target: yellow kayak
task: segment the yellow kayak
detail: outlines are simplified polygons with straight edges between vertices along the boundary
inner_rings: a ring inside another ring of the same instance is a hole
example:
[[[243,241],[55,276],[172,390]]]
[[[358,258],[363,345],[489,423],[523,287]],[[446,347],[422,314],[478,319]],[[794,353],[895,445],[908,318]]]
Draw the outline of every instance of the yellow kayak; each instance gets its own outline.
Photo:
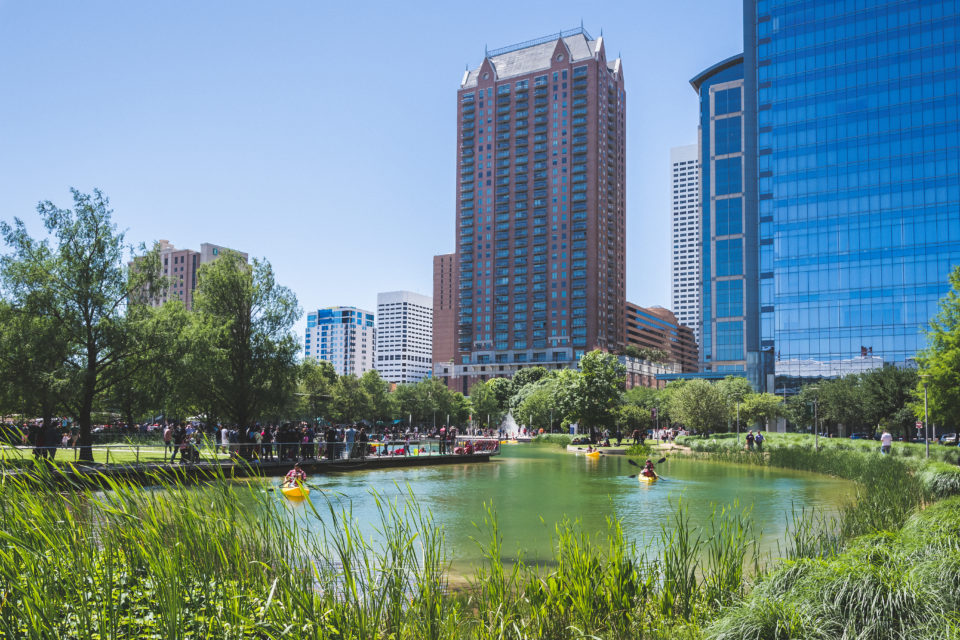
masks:
[[[592,451],[594,452],[589,452],[584,454],[586,458],[591,458],[595,459],[600,457],[600,452],[598,451]]]
[[[658,480],[658,476],[646,476],[642,474],[638,474],[638,479],[641,484],[650,484],[654,483]]]
[[[283,495],[289,498],[304,498],[309,495],[310,489],[304,486],[287,486],[280,489]]]

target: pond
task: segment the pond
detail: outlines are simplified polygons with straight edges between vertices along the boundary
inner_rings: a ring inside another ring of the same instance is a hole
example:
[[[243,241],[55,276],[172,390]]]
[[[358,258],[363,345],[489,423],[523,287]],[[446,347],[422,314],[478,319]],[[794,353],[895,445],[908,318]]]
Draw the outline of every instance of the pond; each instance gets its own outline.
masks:
[[[762,533],[761,550],[774,551],[785,531],[788,515],[795,506],[833,511],[854,496],[852,482],[805,472],[674,458],[657,467],[664,479],[647,486],[628,476],[639,471],[622,456],[608,456],[595,460],[571,454],[554,445],[503,445],[503,454],[486,463],[356,472],[312,476],[309,480],[314,503],[321,503],[324,515],[326,497],[352,507],[354,516],[372,532],[378,517],[371,490],[391,499],[405,500],[411,489],[422,507],[432,512],[435,526],[443,527],[453,574],[466,575],[482,560],[475,539],[488,539],[477,526],[483,523],[485,502],[495,509],[503,539],[504,561],[509,561],[520,552],[529,564],[549,559],[554,526],[565,517],[579,520],[584,531],[592,534],[605,532],[607,517],[620,518],[626,537],[642,545],[654,542],[663,525],[672,526],[678,500],[687,507],[692,524],[707,523],[713,510],[739,501],[740,508],[751,508],[755,529]],[[284,500],[277,491],[277,508],[305,509],[305,504]],[[313,518],[308,525],[318,529],[323,525]]]

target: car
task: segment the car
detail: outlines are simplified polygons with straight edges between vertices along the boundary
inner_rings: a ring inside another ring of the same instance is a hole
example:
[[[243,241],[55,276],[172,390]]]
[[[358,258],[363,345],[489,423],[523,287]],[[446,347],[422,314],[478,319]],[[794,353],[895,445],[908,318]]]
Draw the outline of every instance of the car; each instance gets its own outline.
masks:
[[[940,444],[947,446],[955,446],[960,444],[960,440],[957,433],[942,434],[939,439]]]
[[[855,440],[861,439],[868,440],[866,439],[871,439],[873,438],[869,435],[865,433],[854,433],[850,435],[850,439]]]

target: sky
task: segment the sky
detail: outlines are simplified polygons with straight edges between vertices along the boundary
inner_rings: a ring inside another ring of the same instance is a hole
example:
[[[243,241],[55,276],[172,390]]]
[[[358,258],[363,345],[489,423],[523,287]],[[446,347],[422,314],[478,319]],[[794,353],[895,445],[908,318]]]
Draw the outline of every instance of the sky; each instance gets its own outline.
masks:
[[[670,306],[670,148],[697,142],[697,99],[688,80],[705,68],[742,50],[741,0],[698,0],[594,2],[443,2],[199,1],[184,2],[0,0],[0,220],[23,219],[37,236],[43,234],[35,206],[43,200],[70,207],[70,186],[86,192],[99,187],[111,200],[116,224],[135,245],[166,238],[179,248],[198,249],[202,241],[227,246],[271,261],[278,281],[294,291],[304,311],[345,304],[375,310],[377,292],[405,289],[432,295],[432,255],[454,251],[457,88],[466,67],[479,67],[485,51],[583,25],[595,38],[603,32],[608,58],[621,54],[627,90],[627,299],[643,306]]]

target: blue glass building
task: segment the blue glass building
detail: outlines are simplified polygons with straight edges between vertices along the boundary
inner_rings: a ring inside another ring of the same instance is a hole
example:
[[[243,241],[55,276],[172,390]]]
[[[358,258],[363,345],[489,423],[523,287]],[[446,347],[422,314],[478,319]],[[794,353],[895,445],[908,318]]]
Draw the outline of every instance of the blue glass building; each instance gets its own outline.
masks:
[[[749,170],[747,148],[754,138],[745,127],[744,55],[737,55],[709,67],[690,81],[699,98],[700,110],[699,147],[701,174],[701,195],[702,289],[700,371],[746,376],[756,388],[765,388],[766,378],[759,337],[757,206],[754,186],[747,178]]]
[[[743,111],[735,116],[719,113],[718,98],[737,73],[735,58],[711,67],[692,81],[700,96],[701,111],[704,307],[702,370],[741,369],[759,390],[778,391],[794,388],[806,378],[844,375],[891,363],[908,366],[925,343],[923,333],[947,289],[947,274],[960,260],[960,70],[960,0],[744,0]],[[732,189],[738,156],[742,173],[743,234],[726,225],[721,200],[739,198]],[[735,138],[733,122],[718,128],[719,119],[741,119],[744,146],[739,156],[728,146]],[[737,259],[737,238],[742,239],[743,278],[729,271]],[[739,278],[743,281],[742,318],[737,312]],[[735,362],[742,340],[743,360]]]

